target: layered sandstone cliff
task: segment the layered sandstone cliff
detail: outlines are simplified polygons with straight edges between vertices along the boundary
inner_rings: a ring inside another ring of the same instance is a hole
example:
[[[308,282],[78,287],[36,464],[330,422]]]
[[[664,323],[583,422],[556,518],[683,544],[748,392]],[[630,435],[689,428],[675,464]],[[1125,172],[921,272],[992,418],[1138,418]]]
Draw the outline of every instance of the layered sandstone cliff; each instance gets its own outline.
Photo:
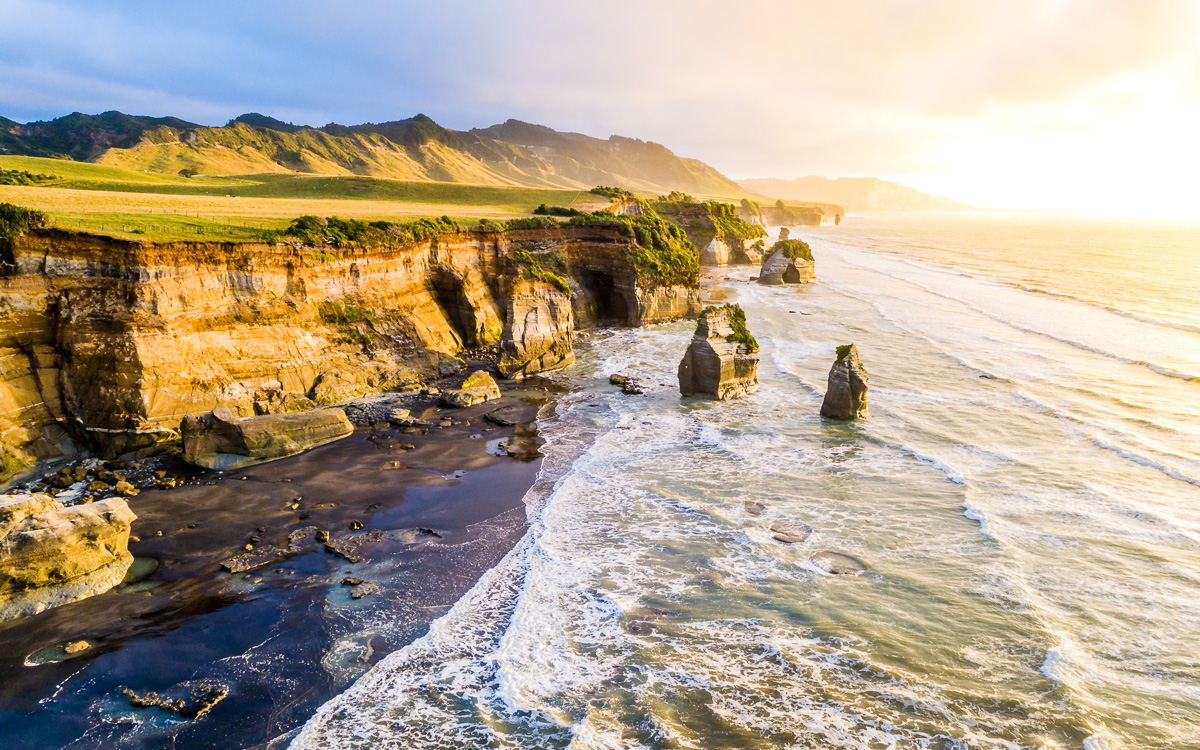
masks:
[[[499,345],[506,372],[519,376],[569,363],[573,330],[601,324],[638,325],[697,315],[701,306],[695,284],[660,284],[635,265],[636,241],[618,229],[603,225],[445,234],[421,241],[384,247],[313,247],[295,243],[147,243],[47,230],[30,231],[12,241],[13,263],[0,285],[0,479],[42,459],[71,454],[85,447],[111,455],[177,438],[182,417],[226,407],[237,417],[337,402],[372,391],[420,383],[462,368],[454,354],[467,347]],[[554,256],[565,290],[525,278],[527,267],[514,259],[518,251],[533,259]]]

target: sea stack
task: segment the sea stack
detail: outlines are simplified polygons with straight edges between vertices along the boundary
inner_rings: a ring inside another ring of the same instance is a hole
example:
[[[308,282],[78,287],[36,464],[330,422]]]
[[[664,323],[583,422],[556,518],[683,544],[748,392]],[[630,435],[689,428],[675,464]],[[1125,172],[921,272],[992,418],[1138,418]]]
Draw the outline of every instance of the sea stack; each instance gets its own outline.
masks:
[[[0,620],[36,613],[49,608],[104,592],[121,582],[133,560],[127,546],[132,522],[136,517],[121,497],[67,507],[46,494],[18,495],[0,495]]]
[[[686,396],[701,395],[720,400],[732,399],[756,391],[759,386],[756,375],[759,357],[757,343],[746,327],[745,315],[739,305],[725,305],[720,307],[710,306],[701,313],[693,338],[679,366],[678,373],[681,395]]]
[[[837,347],[837,358],[829,373],[827,390],[821,409],[821,415],[827,418],[846,421],[868,418],[867,404],[868,372],[862,367],[857,348],[852,344]]]
[[[800,284],[815,281],[815,263],[809,246],[801,240],[784,239],[775,243],[761,267],[758,283],[769,285]]]

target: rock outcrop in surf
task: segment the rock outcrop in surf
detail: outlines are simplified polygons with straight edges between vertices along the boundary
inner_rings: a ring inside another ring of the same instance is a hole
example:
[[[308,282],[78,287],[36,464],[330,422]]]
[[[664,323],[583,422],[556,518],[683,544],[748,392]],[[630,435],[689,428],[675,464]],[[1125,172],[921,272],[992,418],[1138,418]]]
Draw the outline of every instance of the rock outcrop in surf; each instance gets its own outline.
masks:
[[[133,560],[128,548],[130,525],[136,517],[121,497],[67,507],[45,494],[0,495],[0,620],[36,613],[49,608],[104,592],[121,582]]]
[[[720,307],[710,306],[701,313],[693,338],[679,366],[678,375],[681,394],[685,396],[702,395],[721,400],[736,398],[756,391],[759,386],[756,375],[759,356],[757,343],[746,327],[745,315],[739,305],[725,305]]]
[[[815,263],[809,247],[805,242],[798,240],[784,239],[775,243],[761,267],[758,282],[767,285],[799,284],[815,281]]]
[[[860,360],[858,351],[853,344],[837,347],[837,358],[829,373],[827,390],[821,409],[821,415],[827,418],[846,421],[864,419],[869,416],[867,406],[868,375]]]

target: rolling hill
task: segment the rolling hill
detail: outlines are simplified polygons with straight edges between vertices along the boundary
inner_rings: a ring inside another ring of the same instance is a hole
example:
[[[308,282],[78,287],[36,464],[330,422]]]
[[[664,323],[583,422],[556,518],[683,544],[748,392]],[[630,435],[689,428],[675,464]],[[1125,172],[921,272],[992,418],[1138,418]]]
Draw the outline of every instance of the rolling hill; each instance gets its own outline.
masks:
[[[789,180],[770,178],[740,180],[739,184],[748,191],[774,196],[787,200],[810,202],[827,202],[841,205],[851,212],[893,211],[966,210],[972,208],[948,198],[929,194],[897,183],[873,178],[843,178],[831,179],[815,176],[810,176]]]
[[[96,116],[76,113],[52,120],[22,124],[0,117],[0,154],[66,158],[135,171],[171,175],[229,176],[272,173],[378,177],[399,180],[560,189],[584,189],[603,183],[649,193],[666,193],[675,189],[703,196],[740,197],[748,192],[703,162],[679,157],[660,144],[616,136],[600,139],[513,120],[487,128],[462,132],[444,128],[425,115],[391,122],[346,126],[333,123],[320,128],[298,126],[256,113],[245,114],[220,127],[207,127],[175,118],[152,118],[108,112]]]

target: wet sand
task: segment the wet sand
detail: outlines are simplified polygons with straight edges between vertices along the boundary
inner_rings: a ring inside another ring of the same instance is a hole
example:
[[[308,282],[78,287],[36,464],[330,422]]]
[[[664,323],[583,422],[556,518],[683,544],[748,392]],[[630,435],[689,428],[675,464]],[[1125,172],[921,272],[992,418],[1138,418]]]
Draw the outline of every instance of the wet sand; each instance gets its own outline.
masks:
[[[302,724],[317,707],[388,653],[416,639],[512,547],[527,529],[523,497],[535,479],[541,459],[495,455],[496,441],[516,433],[534,441],[531,427],[544,391],[506,391],[506,399],[461,410],[433,410],[428,435],[406,433],[387,424],[358,429],[352,436],[301,455],[221,475],[174,467],[178,473],[201,478],[202,484],[144,492],[129,502],[136,515],[130,547],[143,576],[108,593],[0,625],[0,733],[7,748],[228,748],[260,746]],[[121,693],[123,687],[181,697],[199,682],[226,687],[228,696],[200,718],[188,722],[158,708],[134,708]],[[289,547],[272,564],[233,574],[220,566],[252,542],[257,550]],[[86,639],[93,647],[63,661],[26,666],[26,658],[59,644]],[[353,563],[318,543],[314,530],[329,531],[332,543],[362,560]],[[380,589],[357,600],[345,578],[375,583]],[[502,406],[516,426],[500,426],[480,418]],[[436,427],[441,414],[453,415],[453,426]]]

